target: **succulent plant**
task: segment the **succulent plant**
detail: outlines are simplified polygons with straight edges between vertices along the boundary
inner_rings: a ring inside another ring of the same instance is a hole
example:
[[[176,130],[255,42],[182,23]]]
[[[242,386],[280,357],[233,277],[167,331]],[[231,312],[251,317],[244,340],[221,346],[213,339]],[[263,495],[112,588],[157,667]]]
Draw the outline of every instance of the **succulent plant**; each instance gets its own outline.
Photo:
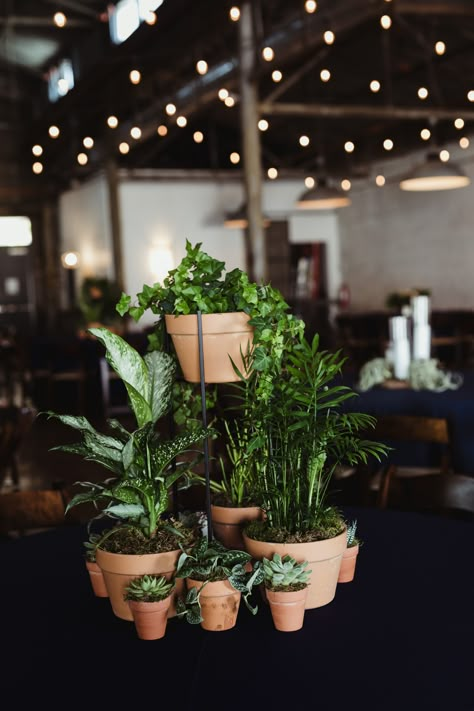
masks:
[[[124,599],[146,602],[156,602],[167,598],[175,587],[174,581],[168,581],[164,576],[150,575],[144,575],[131,580],[129,584],[125,589]]]
[[[282,558],[278,553],[275,553],[272,559],[263,558],[263,565],[264,581],[265,587],[276,590],[289,589],[294,590],[306,587],[309,583],[309,576],[312,571],[306,569],[309,562],[305,561],[298,563],[291,555],[286,555]]]
[[[358,545],[360,542],[358,538],[356,538],[357,520],[355,520],[347,524],[347,547],[349,548]]]

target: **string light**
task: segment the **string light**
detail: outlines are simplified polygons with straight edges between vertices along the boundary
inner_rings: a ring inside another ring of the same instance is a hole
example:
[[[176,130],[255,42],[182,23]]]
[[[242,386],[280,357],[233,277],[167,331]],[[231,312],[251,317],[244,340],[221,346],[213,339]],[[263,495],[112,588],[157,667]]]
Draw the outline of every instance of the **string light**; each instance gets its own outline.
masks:
[[[119,146],[119,150],[121,154],[128,154],[130,150],[130,146],[129,145],[127,142],[121,142]]]
[[[229,93],[227,89],[223,88],[221,88],[220,90],[219,88],[218,95],[219,99],[223,101],[229,96]]]
[[[281,81],[283,76],[281,71],[279,70],[274,70],[272,73],[272,80],[276,83],[280,82]]]
[[[90,137],[85,137],[83,140],[83,146],[87,149],[91,149],[94,145],[94,140]]]
[[[427,128],[423,128],[420,133],[420,137],[425,141],[429,140],[431,136],[431,131]]]
[[[381,174],[380,174],[376,176],[375,181],[375,182],[378,187],[382,187],[384,186],[386,181],[385,177]]]
[[[389,151],[393,149],[394,145],[393,141],[390,139],[385,139],[383,143],[383,146],[385,150]]]
[[[305,135],[301,135],[299,139],[299,143],[302,147],[306,147],[309,145],[310,141],[309,137]]]
[[[77,155],[77,161],[81,166],[86,165],[88,161],[88,155],[82,152]]]
[[[33,155],[38,157],[42,155],[43,153],[43,149],[41,145],[37,144],[32,147],[32,153]]]
[[[49,136],[54,139],[58,138],[60,134],[60,129],[56,126],[55,125],[51,125],[48,130]]]
[[[459,130],[463,128],[465,124],[464,120],[461,118],[456,118],[454,122],[454,124],[455,128]]]
[[[323,36],[324,40],[327,45],[331,45],[334,43],[335,39],[335,33],[330,30],[326,30],[328,31],[325,31]]]
[[[267,174],[268,178],[272,180],[276,179],[278,176],[278,171],[276,168],[272,167],[268,169]]]
[[[469,147],[470,143],[469,139],[467,137],[463,137],[459,139],[459,144],[462,149],[466,149]]]
[[[170,116],[173,116],[176,112],[177,110],[176,106],[172,103],[168,103],[165,108],[166,114]]]
[[[307,189],[312,189],[315,185],[315,180],[313,177],[309,176],[305,178],[304,182]]]
[[[226,107],[233,107],[235,104],[235,99],[231,96],[230,95],[225,98],[224,103]]]
[[[176,120],[177,125],[181,128],[184,128],[187,124],[187,120],[185,116],[179,115]]]
[[[355,146],[353,142],[351,141],[347,141],[344,145],[344,150],[348,153],[350,153],[354,152],[355,148]]]
[[[67,17],[64,13],[59,11],[54,14],[53,19],[54,23],[57,27],[62,28],[66,25],[67,21]]]
[[[240,154],[237,152],[232,152],[229,157],[231,163],[234,164],[234,165],[239,163],[240,161]]]
[[[327,69],[322,69],[320,73],[320,77],[323,82],[327,82],[330,80],[331,76],[331,74],[329,70]]]
[[[69,89],[69,84],[68,80],[64,78],[60,78],[57,82],[57,87],[59,96],[64,96],[68,93]]]
[[[418,96],[421,100],[425,100],[428,97],[429,93],[427,88],[425,87],[420,87],[417,92]]]
[[[262,51],[262,56],[265,61],[269,62],[273,60],[274,58],[274,51],[271,47],[267,46]]]
[[[151,10],[147,12],[145,19],[146,25],[147,23],[150,27],[151,26],[155,25],[157,20],[157,16],[155,12]]]
[[[162,137],[166,136],[168,132],[168,128],[164,125],[162,124],[157,127],[157,134],[161,137]]]
[[[269,124],[267,120],[265,119],[260,119],[258,122],[258,126],[259,130],[263,132],[269,129]]]
[[[446,46],[444,42],[442,41],[437,41],[435,45],[435,50],[436,54],[440,56],[444,54],[446,50]]]
[[[468,101],[473,102],[474,102],[474,90],[470,90],[467,95]]]
[[[202,143],[204,139],[204,134],[200,131],[195,131],[193,135],[193,140],[198,144]]]
[[[439,156],[440,160],[443,162],[448,162],[450,158],[450,154],[448,150],[444,149],[440,151]]]
[[[107,123],[109,127],[114,129],[118,127],[119,122],[116,116],[112,115],[107,118]]]
[[[130,131],[130,135],[133,139],[138,140],[141,138],[142,133],[141,129],[137,126],[133,126]]]
[[[237,6],[233,6],[230,10],[229,12],[229,16],[232,21],[237,22],[240,18],[240,10]]]
[[[38,161],[33,163],[32,168],[33,173],[34,173],[37,175],[41,174],[43,171],[43,164],[40,162]]]
[[[390,29],[391,25],[392,25],[392,21],[389,15],[383,15],[380,19],[380,24],[383,29],[386,30]]]
[[[373,93],[378,93],[376,92],[380,91],[381,86],[380,81],[376,80],[372,80],[369,85],[370,89]]]
[[[305,5],[305,9],[308,14],[313,14],[317,9],[317,2],[314,0],[306,0]]]
[[[139,84],[141,80],[141,74],[139,70],[134,69],[130,71],[129,76],[130,82],[135,85]]]
[[[201,75],[205,75],[208,71],[208,63],[204,60],[199,60],[196,64],[196,71]]]
[[[351,181],[347,179],[343,179],[341,182],[341,188],[345,191],[349,191],[351,188]]]

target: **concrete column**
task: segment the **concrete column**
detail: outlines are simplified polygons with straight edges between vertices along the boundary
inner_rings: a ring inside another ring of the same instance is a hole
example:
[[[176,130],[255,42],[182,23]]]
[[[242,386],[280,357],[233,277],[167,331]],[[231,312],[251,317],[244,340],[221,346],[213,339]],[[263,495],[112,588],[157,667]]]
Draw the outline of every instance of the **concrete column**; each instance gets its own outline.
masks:
[[[115,161],[110,157],[106,162],[106,177],[108,190],[109,204],[109,210],[111,230],[114,269],[115,279],[121,289],[124,290],[123,256],[122,245],[122,233],[119,192],[119,183],[117,167]]]

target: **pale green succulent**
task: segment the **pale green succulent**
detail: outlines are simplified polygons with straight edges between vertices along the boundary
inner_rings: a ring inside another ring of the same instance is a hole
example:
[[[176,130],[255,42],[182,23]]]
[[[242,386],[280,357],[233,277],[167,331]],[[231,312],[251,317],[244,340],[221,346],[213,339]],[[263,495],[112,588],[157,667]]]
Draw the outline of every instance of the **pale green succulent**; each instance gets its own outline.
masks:
[[[300,589],[309,585],[309,576],[312,571],[306,569],[309,562],[305,561],[299,563],[289,555],[286,555],[282,558],[279,554],[275,553],[272,559],[263,558],[264,583],[267,588],[278,590],[279,589]]]
[[[357,520],[355,520],[347,524],[347,548],[352,547],[358,545],[359,541],[356,537],[357,524]]]
[[[129,584],[125,589],[124,599],[147,602],[157,602],[163,600],[169,596],[175,587],[174,581],[168,581],[164,576],[150,575],[144,575],[131,580]]]

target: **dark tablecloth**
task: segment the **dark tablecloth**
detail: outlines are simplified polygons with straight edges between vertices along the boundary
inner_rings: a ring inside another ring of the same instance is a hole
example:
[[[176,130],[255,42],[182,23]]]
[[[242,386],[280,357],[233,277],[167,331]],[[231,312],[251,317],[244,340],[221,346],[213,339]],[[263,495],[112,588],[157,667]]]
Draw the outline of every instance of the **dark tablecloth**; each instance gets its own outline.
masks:
[[[386,711],[473,711],[474,701],[472,632],[474,628],[474,570],[471,559],[474,527],[469,523],[394,511],[346,510],[346,516],[358,518],[358,532],[363,540],[354,582],[338,586],[335,599],[325,607],[306,611],[303,630],[286,634],[274,630],[269,608],[262,602],[255,618],[241,605],[237,626],[228,632],[208,632],[175,618],[169,621],[165,639],[154,641],[138,640],[133,623],[114,617],[108,599],[94,598],[82,557],[84,530],[73,526],[0,544],[2,617],[1,628],[2,653],[1,696],[4,709],[100,709],[172,708],[184,711],[260,709],[300,709]]]

